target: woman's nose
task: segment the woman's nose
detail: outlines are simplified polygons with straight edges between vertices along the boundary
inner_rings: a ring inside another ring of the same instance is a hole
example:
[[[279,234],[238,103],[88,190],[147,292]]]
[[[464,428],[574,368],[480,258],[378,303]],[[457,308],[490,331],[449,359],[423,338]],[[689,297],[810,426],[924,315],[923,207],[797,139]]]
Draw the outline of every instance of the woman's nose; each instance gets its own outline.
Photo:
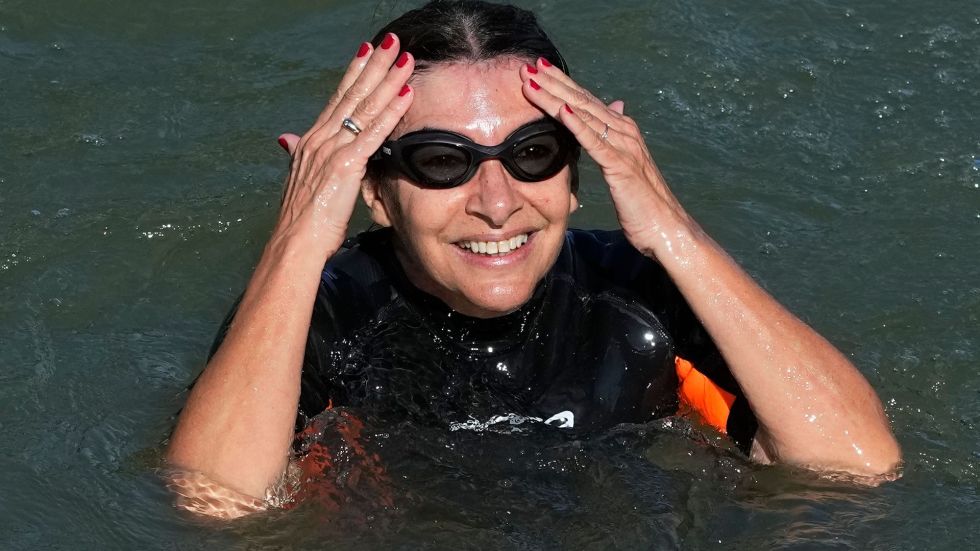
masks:
[[[524,204],[524,197],[517,188],[521,183],[513,179],[498,160],[489,160],[482,163],[475,174],[472,183],[472,190],[466,204],[466,213],[483,218],[494,227],[502,227],[512,215],[521,209]]]

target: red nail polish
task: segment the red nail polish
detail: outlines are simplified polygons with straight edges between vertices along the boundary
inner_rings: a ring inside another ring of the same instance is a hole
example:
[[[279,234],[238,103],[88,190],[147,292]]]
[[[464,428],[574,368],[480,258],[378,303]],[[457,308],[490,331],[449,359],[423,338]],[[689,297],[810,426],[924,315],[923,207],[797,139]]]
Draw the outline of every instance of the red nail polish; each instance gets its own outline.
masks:
[[[288,153],[288,143],[285,138],[281,137],[278,140],[279,145]]]
[[[568,104],[565,104],[564,107],[566,111],[570,114],[573,114],[573,110],[571,108]]]
[[[535,80],[531,79],[529,79],[529,83],[532,89],[536,90],[540,90],[540,86]]]
[[[365,42],[366,43],[362,43],[357,53],[357,57],[359,58],[363,57],[368,54],[370,50],[370,46],[369,44]]]
[[[537,68],[533,65],[531,64],[527,64],[526,66],[528,73],[533,74],[537,74],[538,72]]]
[[[411,88],[407,85],[403,85],[403,86],[399,94],[400,97],[404,96],[411,92]]]
[[[381,48],[388,50],[394,43],[395,39],[393,33],[388,33],[385,37],[381,44]]]
[[[402,53],[399,57],[395,63],[396,67],[400,68],[404,66],[408,61],[408,56],[407,52],[402,52]]]
[[[548,60],[543,57],[540,57],[539,60],[543,67],[552,67],[552,65]]]

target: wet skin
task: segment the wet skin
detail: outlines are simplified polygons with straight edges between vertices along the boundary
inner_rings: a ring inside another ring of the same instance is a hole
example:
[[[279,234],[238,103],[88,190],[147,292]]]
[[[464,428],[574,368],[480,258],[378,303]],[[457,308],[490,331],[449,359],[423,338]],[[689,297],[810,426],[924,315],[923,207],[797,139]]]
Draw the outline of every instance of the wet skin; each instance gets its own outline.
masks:
[[[570,171],[567,167],[550,179],[538,182],[520,182],[508,173],[498,159],[482,162],[474,176],[464,184],[446,190],[423,189],[402,175],[396,179],[386,194],[365,193],[376,222],[393,226],[399,238],[397,255],[413,283],[457,311],[473,317],[494,317],[513,311],[529,299],[534,288],[554,263],[563,240],[569,216],[579,204],[570,190]],[[446,64],[413,77],[414,101],[391,138],[422,129],[452,130],[482,145],[499,145],[513,130],[547,115],[526,99],[518,71],[525,61],[500,59],[489,62]],[[469,241],[498,242],[524,234],[529,238],[523,246],[502,254],[488,256],[459,246]]]

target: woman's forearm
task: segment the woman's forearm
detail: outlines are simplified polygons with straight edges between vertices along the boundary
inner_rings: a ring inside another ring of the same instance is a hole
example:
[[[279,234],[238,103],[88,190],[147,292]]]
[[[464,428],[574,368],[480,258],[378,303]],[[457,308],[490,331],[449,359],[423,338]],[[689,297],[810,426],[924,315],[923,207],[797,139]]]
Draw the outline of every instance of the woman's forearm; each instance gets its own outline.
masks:
[[[319,255],[311,255],[303,239],[292,237],[271,240],[253,274],[225,339],[194,386],[172,436],[166,456],[174,466],[199,472],[232,489],[260,498],[285,470],[293,434],[300,388],[301,368],[313,305],[323,264]]]
[[[885,474],[894,470],[900,459],[900,452],[876,394],[861,374],[835,347],[779,304],[739,267],[729,255],[686,216],[674,216],[680,206],[666,210],[657,229],[641,237],[647,248],[665,267],[713,338],[743,390],[760,423],[757,439],[770,459],[816,468],[845,471],[865,475]]]

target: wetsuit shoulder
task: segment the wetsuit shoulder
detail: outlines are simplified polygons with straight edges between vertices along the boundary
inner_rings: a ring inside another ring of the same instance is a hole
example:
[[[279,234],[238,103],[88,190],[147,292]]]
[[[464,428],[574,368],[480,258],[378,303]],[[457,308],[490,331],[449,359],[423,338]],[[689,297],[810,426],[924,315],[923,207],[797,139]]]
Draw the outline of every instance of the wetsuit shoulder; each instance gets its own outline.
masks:
[[[742,391],[713,340],[692,310],[687,301],[661,264],[643,255],[630,244],[621,230],[573,230],[567,232],[566,243],[557,265],[563,272],[573,274],[576,280],[594,289],[610,286],[625,289],[655,315],[672,339],[676,356],[685,368],[692,367],[717,387],[721,393],[732,396],[724,417],[704,420],[726,432],[744,452],[749,450],[757,428],[757,422]],[[682,401],[689,402],[689,397],[682,395]],[[678,367],[678,373],[690,373]],[[693,386],[693,378],[687,386]]]
[[[362,328],[385,317],[389,311],[403,303],[392,282],[390,264],[395,261],[390,249],[390,229],[382,229],[363,233],[346,241],[342,249],[329,259],[321,273],[320,284],[314,303],[304,357],[301,387],[300,413],[309,416],[316,415],[335,401],[342,403],[347,399],[343,387],[335,384],[334,376],[353,354],[359,353],[353,339]]]
[[[372,232],[367,232],[347,240],[341,250],[328,260],[322,271],[320,285],[314,307],[314,322],[318,324],[330,323],[336,327],[350,327],[372,316],[375,310],[390,302],[392,298],[391,286],[387,264],[391,261],[388,246],[388,230],[379,230]]]
[[[666,271],[658,262],[643,255],[632,246],[621,231],[583,230],[569,230],[566,237],[566,245],[559,259],[560,272],[572,274],[578,284],[586,286],[595,291],[611,288],[622,290],[653,312],[673,337],[677,354],[699,363],[703,356],[717,351],[712,340],[691,310],[687,302]]]

